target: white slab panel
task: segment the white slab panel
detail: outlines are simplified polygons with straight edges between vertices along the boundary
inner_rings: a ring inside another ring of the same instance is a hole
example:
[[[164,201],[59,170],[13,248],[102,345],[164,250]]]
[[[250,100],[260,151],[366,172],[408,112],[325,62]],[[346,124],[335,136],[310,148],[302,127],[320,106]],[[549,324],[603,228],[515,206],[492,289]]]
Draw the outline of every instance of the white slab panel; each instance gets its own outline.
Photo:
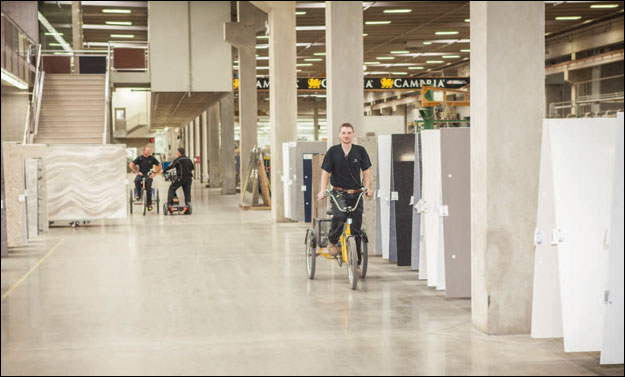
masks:
[[[125,144],[107,145],[61,145],[49,145],[46,166],[48,193],[48,212],[50,221],[111,219],[118,218],[123,218],[127,217],[126,164],[126,148]]]
[[[390,210],[391,188],[391,175],[392,153],[392,140],[390,135],[378,136],[378,163],[380,182],[379,182],[377,195],[380,201],[380,211],[379,215],[381,226],[381,241],[382,255],[384,259],[389,259],[390,246]]]
[[[41,159],[29,158],[24,159],[25,177],[26,206],[27,220],[27,236],[29,240],[37,237],[39,233],[38,231],[39,225],[39,210],[38,206],[39,202],[39,183],[38,181],[39,169],[41,165]]]
[[[446,290],[446,276],[445,263],[444,230],[444,222],[443,215],[439,213],[439,230],[438,234],[439,238],[438,257],[437,268],[438,266],[437,279],[436,286],[437,290]],[[441,206],[443,202],[442,199],[442,180],[441,183]],[[442,208],[439,210],[442,211]]]
[[[562,324],[561,297],[558,267],[558,250],[557,245],[551,243],[551,232],[555,227],[555,213],[553,191],[553,183],[550,132],[550,122],[544,121],[541,146],[541,155],[539,179],[539,191],[537,217],[535,236],[535,258],[533,292],[531,334],[532,338],[555,338],[562,337]]]
[[[615,175],[612,199],[612,212],[610,241],[608,258],[607,297],[604,322],[603,341],[600,360],[600,364],[624,364],[624,320],[625,316],[624,311],[624,231],[625,227],[624,218],[624,173],[625,169],[624,162],[624,142],[623,113],[619,113],[620,117],[620,123],[618,127],[615,167]]]
[[[428,266],[427,261],[427,252],[425,246],[425,217],[423,213],[421,215],[420,227],[419,246],[419,280],[426,280],[428,275],[428,269],[427,271]]]
[[[425,209],[423,218],[424,222],[424,244],[426,253],[427,273],[428,286],[433,287],[438,287],[441,272],[440,265],[444,258],[441,240],[442,238],[442,218],[439,211],[442,204],[441,156],[440,153],[440,130],[425,130],[421,132],[422,144],[422,157],[423,175],[422,196]]]
[[[288,184],[289,182],[290,200],[291,214],[290,219],[296,221],[297,221],[297,208],[298,194],[301,193],[300,188],[296,186],[297,176],[297,160],[296,156],[297,142],[290,142],[288,147],[289,169],[289,177]]]
[[[284,196],[284,209],[286,218],[293,218],[293,209],[291,205],[292,201],[291,195],[289,171],[290,167],[289,142],[285,142],[283,145],[283,154],[282,152],[283,160],[283,170],[284,174],[282,177]]]
[[[566,352],[601,351],[604,326],[604,291],[606,286],[608,230],[610,226],[616,137],[619,121],[615,119],[601,119],[583,118],[579,119],[548,119],[551,129],[552,163],[556,225],[555,234],[560,241],[558,257],[562,303],[564,346]]]
[[[7,243],[8,247],[16,247],[23,246],[27,239],[26,224],[24,174],[23,151],[22,145],[12,142],[2,142],[2,148],[4,167],[4,178],[5,200],[4,204],[6,220]]]
[[[376,136],[396,134],[401,134],[405,133],[405,121],[404,116],[365,116],[363,120],[363,130],[356,130],[356,134],[363,136]],[[358,142],[357,138],[356,142]]]

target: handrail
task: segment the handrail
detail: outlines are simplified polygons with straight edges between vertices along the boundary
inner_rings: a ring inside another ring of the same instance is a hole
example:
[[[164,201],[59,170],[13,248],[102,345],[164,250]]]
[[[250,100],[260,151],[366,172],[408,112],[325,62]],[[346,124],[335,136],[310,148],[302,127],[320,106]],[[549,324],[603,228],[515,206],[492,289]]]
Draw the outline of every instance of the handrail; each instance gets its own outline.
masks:
[[[109,42],[107,54],[106,60],[107,58],[107,64],[105,78],[105,101],[104,118],[104,122],[103,139],[102,144],[106,144],[108,137],[108,121],[109,99],[109,78],[110,70],[111,50],[111,46]]]
[[[41,60],[41,45],[39,45],[37,57],[36,68],[36,75],[33,93],[32,104],[35,115],[33,120],[34,122],[34,132],[30,139],[31,144],[34,140],[34,138],[38,133],[38,129],[40,110],[42,93],[43,89],[43,79],[45,74],[42,69]]]

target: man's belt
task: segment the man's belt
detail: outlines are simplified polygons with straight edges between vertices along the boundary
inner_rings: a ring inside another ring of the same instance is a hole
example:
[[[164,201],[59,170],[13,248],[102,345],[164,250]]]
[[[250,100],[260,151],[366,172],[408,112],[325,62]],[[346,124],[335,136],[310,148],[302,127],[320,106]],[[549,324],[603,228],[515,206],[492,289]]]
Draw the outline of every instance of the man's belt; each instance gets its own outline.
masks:
[[[340,192],[344,192],[348,194],[357,194],[361,192],[363,190],[361,189],[346,189],[339,187],[333,187],[333,189]]]

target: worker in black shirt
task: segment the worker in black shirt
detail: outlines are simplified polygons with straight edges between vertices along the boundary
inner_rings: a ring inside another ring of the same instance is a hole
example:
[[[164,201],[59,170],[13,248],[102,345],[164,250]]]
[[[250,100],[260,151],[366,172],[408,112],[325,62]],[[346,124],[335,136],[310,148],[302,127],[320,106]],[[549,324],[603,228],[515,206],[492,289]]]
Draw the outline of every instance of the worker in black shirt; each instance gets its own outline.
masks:
[[[352,125],[344,122],[339,130],[340,144],[330,147],[326,153],[322,164],[321,189],[318,195],[319,200],[324,197],[329,181],[333,187],[333,193],[341,207],[354,206],[363,186],[367,189],[366,196],[372,197],[373,193],[370,188],[371,180],[371,162],[367,152],[364,147],[352,144],[354,136],[354,130]],[[333,205],[333,215],[330,230],[328,236],[329,241],[328,250],[334,257],[340,253],[337,243],[342,233],[344,224],[348,216]],[[351,215],[352,219],[351,232],[355,235],[358,248],[358,263],[361,264],[360,241],[360,232],[362,221],[363,205],[362,200],[355,212]],[[363,179],[361,182],[360,175],[361,170]]]
[[[140,200],[142,191],[142,179],[152,170],[153,166],[157,166],[156,170],[146,178],[145,182],[146,188],[148,209],[152,211],[152,193],[151,186],[153,181],[153,177],[161,170],[161,164],[155,157],[151,155],[151,151],[149,147],[145,147],[143,150],[143,154],[129,164],[130,169],[137,175],[134,181],[136,190],[136,200]],[[138,171],[134,169],[137,164],[139,168]]]
[[[168,192],[168,200],[167,202],[168,206],[172,206],[175,193],[178,188],[182,187],[184,192],[185,200],[187,206],[191,205],[191,196],[192,172],[194,169],[194,164],[185,154],[185,148],[178,148],[177,157],[164,171],[166,172],[174,168],[176,169],[177,176],[177,180],[171,183]]]

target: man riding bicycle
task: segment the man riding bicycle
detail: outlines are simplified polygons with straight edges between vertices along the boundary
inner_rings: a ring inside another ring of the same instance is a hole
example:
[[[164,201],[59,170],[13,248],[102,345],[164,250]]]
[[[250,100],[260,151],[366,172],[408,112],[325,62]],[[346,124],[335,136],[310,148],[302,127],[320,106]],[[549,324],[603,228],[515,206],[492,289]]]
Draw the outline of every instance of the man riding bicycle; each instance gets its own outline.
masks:
[[[354,130],[352,124],[345,123],[340,126],[339,135],[342,144],[331,146],[326,153],[322,164],[321,189],[318,195],[319,200],[324,198],[329,181],[333,187],[332,193],[341,207],[355,206],[364,183],[366,190],[365,195],[369,197],[373,196],[370,186],[371,182],[371,161],[365,148],[359,145],[351,144],[354,137]],[[344,224],[347,220],[347,214],[340,211],[334,204],[331,226],[328,236],[328,250],[331,255],[337,256],[341,253],[337,244],[342,233]],[[351,216],[352,220],[351,231],[356,237],[359,266],[361,263],[360,232],[362,221],[363,205],[361,201]],[[363,171],[361,182],[359,171]]]
[[[152,192],[151,188],[153,177],[161,170],[161,164],[153,155],[152,157],[150,148],[146,146],[143,150],[143,154],[129,164],[130,169],[137,175],[134,181],[136,190],[136,200],[140,200],[142,191],[142,181],[145,177],[145,185],[147,196],[147,200],[148,210],[152,211]],[[148,176],[149,172],[152,170],[153,166],[157,166],[156,171]],[[139,167],[138,171],[134,170],[137,164]]]

